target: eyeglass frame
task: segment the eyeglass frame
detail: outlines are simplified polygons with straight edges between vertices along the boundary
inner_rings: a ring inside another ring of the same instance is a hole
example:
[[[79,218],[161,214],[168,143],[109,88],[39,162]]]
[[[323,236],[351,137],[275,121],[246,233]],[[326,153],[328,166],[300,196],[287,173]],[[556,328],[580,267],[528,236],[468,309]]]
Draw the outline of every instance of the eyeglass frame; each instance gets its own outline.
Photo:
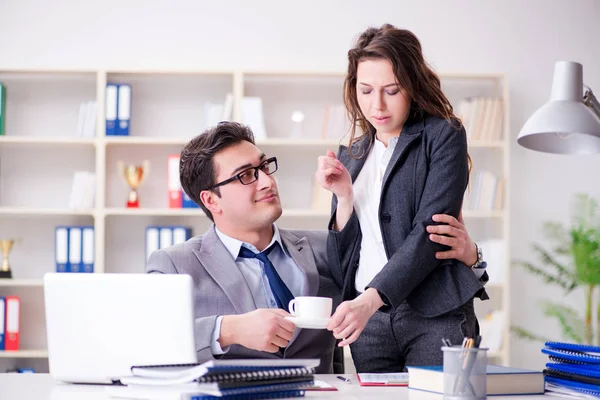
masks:
[[[257,181],[258,179],[259,170],[264,173],[268,176],[274,174],[278,169],[278,163],[276,157],[271,157],[266,159],[257,166],[255,167],[250,167],[240,172],[234,176],[218,183],[210,187],[202,190],[213,190],[221,186],[225,185],[234,181],[237,179],[240,183],[244,185],[248,185],[253,183]],[[254,178],[251,182],[245,183],[242,180],[240,176],[250,170],[254,170]],[[275,169],[271,173],[267,173],[259,169],[266,164],[270,164],[271,162],[275,162]]]

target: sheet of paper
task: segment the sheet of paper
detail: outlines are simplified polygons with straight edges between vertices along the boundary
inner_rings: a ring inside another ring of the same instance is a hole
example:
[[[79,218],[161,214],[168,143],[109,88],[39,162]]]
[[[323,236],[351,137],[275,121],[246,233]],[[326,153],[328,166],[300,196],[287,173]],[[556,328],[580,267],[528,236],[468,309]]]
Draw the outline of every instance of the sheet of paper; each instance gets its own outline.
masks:
[[[383,384],[404,383],[408,383],[408,373],[358,373],[359,376],[362,383],[378,383]]]

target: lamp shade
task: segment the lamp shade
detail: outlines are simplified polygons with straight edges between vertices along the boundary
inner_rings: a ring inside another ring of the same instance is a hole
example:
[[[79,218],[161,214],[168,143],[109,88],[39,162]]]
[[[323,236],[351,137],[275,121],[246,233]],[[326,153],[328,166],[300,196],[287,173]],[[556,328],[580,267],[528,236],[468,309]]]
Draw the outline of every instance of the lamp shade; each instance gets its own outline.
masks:
[[[567,154],[583,154],[600,153],[600,119],[583,102],[583,88],[582,65],[574,62],[561,61],[556,63],[555,67],[552,90],[550,101],[537,110],[526,122],[521,130],[517,141],[521,145],[529,149],[548,153]]]

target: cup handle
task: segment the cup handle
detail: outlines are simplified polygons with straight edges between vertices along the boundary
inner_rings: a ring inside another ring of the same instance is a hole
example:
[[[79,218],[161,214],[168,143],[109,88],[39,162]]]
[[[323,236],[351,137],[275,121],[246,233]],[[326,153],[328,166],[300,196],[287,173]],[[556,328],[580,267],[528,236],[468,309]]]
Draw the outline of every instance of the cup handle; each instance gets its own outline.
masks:
[[[291,315],[296,316],[296,312],[295,307],[296,301],[297,300],[293,299],[289,302],[288,307],[289,311]]]

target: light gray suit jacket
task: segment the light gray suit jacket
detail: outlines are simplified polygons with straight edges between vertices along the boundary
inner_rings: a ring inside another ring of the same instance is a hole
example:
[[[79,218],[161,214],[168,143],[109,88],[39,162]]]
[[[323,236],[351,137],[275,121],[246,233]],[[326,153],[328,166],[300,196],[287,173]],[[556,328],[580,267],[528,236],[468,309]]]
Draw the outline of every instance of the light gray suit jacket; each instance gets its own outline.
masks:
[[[218,315],[242,314],[252,311],[257,308],[243,275],[216,233],[214,225],[204,235],[194,237],[187,242],[153,252],[147,264],[146,273],[175,273],[191,275],[194,283],[195,319],[195,337],[199,363],[214,359],[211,350],[212,332]],[[342,280],[341,271],[330,271],[327,260],[326,251],[327,231],[299,231],[279,229],[282,241],[297,264],[305,273],[304,296],[324,296],[333,298],[334,308],[340,303]],[[268,353],[249,349],[239,345],[232,345],[228,352],[215,358],[319,358],[321,362],[317,373],[332,373],[332,363],[335,340],[331,332],[327,330],[297,329],[284,352]]]

